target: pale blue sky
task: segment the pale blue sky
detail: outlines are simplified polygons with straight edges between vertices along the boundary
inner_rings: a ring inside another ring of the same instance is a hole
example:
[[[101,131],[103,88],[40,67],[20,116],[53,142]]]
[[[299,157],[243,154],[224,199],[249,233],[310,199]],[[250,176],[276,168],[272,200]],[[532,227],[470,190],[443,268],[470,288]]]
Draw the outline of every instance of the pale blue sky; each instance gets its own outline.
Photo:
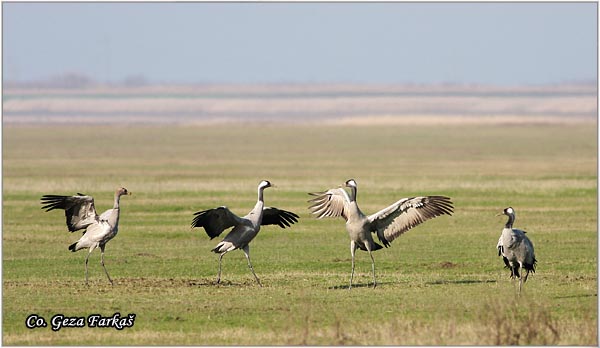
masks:
[[[67,72],[83,73],[99,81],[120,81],[128,76],[142,75],[152,82],[214,82],[237,83],[304,82],[405,83],[471,83],[508,85],[595,81],[597,74],[597,3],[260,3],[5,3],[3,9],[3,79],[24,81],[43,79]]]

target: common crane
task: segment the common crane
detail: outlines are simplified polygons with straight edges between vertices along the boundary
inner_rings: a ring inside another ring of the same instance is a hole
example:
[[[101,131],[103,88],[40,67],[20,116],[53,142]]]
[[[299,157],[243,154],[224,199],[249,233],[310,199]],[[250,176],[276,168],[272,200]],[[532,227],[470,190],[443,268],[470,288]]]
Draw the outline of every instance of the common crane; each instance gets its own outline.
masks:
[[[317,216],[317,218],[342,216],[346,221],[346,228],[351,239],[350,248],[352,259],[352,268],[349,287],[351,289],[355,267],[355,252],[357,248],[368,252],[372,262],[373,282],[373,288],[377,285],[375,274],[375,264],[372,252],[383,247],[374,241],[371,233],[376,233],[378,238],[386,248],[391,242],[405,232],[429,219],[445,214],[452,215],[453,209],[453,204],[449,198],[444,196],[427,196],[404,198],[372,215],[366,216],[359,208],[356,201],[357,195],[357,182],[353,179],[345,181],[345,186],[350,188],[350,195],[342,186],[322,192],[308,193],[316,198],[309,200],[311,213]]]
[[[220,254],[219,259],[219,268],[216,282],[220,284],[222,265],[222,259],[225,254],[236,249],[240,249],[244,252],[247,259],[248,265],[258,284],[262,287],[262,285],[254,270],[250,260],[249,251],[249,244],[256,236],[260,230],[261,225],[272,225],[276,224],[282,228],[286,228],[298,221],[299,216],[294,213],[273,207],[264,207],[263,190],[269,187],[276,187],[268,181],[264,180],[258,184],[258,199],[256,204],[252,210],[244,217],[240,217],[231,212],[226,206],[223,206],[212,209],[196,212],[191,225],[193,227],[203,227],[210,239],[217,237],[227,228],[234,227],[212,251]]]
[[[77,251],[84,248],[88,248],[88,253],[85,260],[85,272],[86,286],[88,283],[88,264],[89,256],[95,248],[99,247],[101,251],[101,264],[110,283],[114,284],[108,273],[104,263],[104,254],[106,243],[116,236],[118,229],[120,210],[119,200],[122,195],[128,195],[132,194],[126,188],[118,188],[114,195],[114,204],[112,209],[109,209],[100,215],[97,214],[94,204],[93,197],[79,193],[73,196],[51,195],[44,195],[41,199],[42,209],[46,209],[46,212],[56,209],[61,209],[65,210],[66,222],[69,232],[74,232],[80,230],[84,230],[80,239],[76,242],[70,245],[68,249],[73,252]]]
[[[515,217],[515,210],[511,207],[507,207],[500,213],[495,216],[507,215],[508,219],[497,244],[498,256],[502,256],[506,268],[511,269],[511,279],[519,278],[519,295],[521,292],[522,284],[526,281],[530,272],[535,273],[535,269],[537,261],[534,254],[534,246],[527,236],[525,231],[513,228]],[[523,268],[526,272],[524,279],[523,277]]]

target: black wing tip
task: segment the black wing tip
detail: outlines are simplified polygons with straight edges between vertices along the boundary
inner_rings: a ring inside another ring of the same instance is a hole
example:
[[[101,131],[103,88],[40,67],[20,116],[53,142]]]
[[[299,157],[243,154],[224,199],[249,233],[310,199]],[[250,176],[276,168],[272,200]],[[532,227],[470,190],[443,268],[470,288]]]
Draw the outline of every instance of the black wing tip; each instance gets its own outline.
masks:
[[[296,221],[300,218],[299,215],[298,215],[293,212],[289,211],[281,210],[281,215],[289,219],[293,219],[292,220],[296,219]]]
[[[210,239],[211,240],[218,236],[220,234],[211,234],[199,219],[196,218],[192,221],[190,229],[199,228],[201,228],[202,227]]]
[[[263,222],[260,224],[268,225],[272,225],[270,224],[277,225],[284,229],[287,227],[291,227],[293,224],[298,222],[299,217],[296,213],[274,207],[266,207],[263,209],[272,209],[276,210],[275,214],[267,219],[263,216]]]
[[[287,211],[287,213],[288,213],[295,218],[299,219],[300,217],[300,216],[293,212]]]
[[[287,227],[292,227],[290,226],[296,223],[297,223],[300,218],[297,214],[293,213],[294,212],[282,211],[285,213],[280,215],[280,221],[279,219],[278,224],[281,228],[285,229]]]
[[[220,235],[222,231],[216,233],[212,233],[208,230],[213,230],[210,226],[210,222],[206,221],[211,218],[210,213],[218,210],[227,209],[227,206],[220,206],[218,207],[204,210],[193,213],[194,217],[192,221],[190,229],[202,227],[206,233],[208,237],[212,240]],[[208,229],[206,224],[208,222]]]
[[[202,226],[198,218],[194,218],[192,221],[191,226],[191,228],[199,227],[203,227]]]
[[[226,208],[225,206],[221,206],[221,207],[203,210],[193,213],[194,217],[192,223],[192,227],[203,227],[203,225],[196,224],[201,221],[201,219],[205,217],[205,215],[213,211]]]
[[[379,241],[383,244],[385,248],[387,248],[391,246],[391,242],[390,242],[383,236],[378,235],[378,237]]]
[[[201,221],[200,220],[204,217],[204,213],[206,213],[206,211],[202,211],[194,213],[194,218],[192,219],[191,228],[198,227],[202,227]]]
[[[433,195],[435,196],[428,196],[428,197],[436,207],[439,211],[441,215],[447,215],[451,216],[454,212],[454,204],[451,199],[450,197],[438,195]]]
[[[44,199],[39,203],[43,205],[40,209],[46,209],[46,212],[56,209],[64,209],[62,205],[63,201],[62,199],[57,198],[54,198],[50,199]]]
[[[45,211],[49,211],[55,209],[65,209],[69,198],[75,198],[78,196],[57,195],[51,194],[43,195],[40,199],[40,204],[45,205],[40,209],[48,209]],[[80,193],[77,194],[80,196],[87,196]]]
[[[67,198],[68,196],[49,195],[45,195],[40,198],[40,201],[47,202],[52,202],[61,201]]]

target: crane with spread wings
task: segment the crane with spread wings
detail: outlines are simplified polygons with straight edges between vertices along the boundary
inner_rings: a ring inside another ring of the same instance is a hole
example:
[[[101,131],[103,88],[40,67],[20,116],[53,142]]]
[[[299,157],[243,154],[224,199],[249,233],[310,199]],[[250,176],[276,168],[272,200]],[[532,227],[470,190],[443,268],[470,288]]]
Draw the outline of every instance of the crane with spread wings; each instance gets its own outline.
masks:
[[[368,252],[372,260],[373,286],[377,285],[375,274],[375,261],[371,252],[384,248],[373,240],[372,233],[376,234],[380,242],[386,247],[395,239],[407,231],[429,219],[442,215],[453,215],[453,204],[449,197],[441,196],[424,196],[401,199],[389,206],[371,215],[365,215],[359,208],[356,201],[357,193],[357,182],[353,179],[345,181],[345,186],[350,188],[350,194],[342,186],[322,192],[308,193],[316,198],[309,200],[311,213],[319,218],[330,217],[343,217],[346,221],[346,228],[351,239],[350,246],[352,261],[352,268],[349,288],[352,287],[355,265],[355,250],[360,249]]]

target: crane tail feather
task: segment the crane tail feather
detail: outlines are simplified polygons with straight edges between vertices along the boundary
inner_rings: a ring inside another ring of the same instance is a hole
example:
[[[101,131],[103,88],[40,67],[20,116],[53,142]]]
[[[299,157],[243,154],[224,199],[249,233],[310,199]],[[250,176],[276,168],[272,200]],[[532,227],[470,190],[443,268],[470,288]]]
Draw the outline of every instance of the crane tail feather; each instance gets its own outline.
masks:
[[[77,246],[77,242],[76,242],[72,244],[67,248],[72,252],[74,252],[78,250],[76,247]]]

